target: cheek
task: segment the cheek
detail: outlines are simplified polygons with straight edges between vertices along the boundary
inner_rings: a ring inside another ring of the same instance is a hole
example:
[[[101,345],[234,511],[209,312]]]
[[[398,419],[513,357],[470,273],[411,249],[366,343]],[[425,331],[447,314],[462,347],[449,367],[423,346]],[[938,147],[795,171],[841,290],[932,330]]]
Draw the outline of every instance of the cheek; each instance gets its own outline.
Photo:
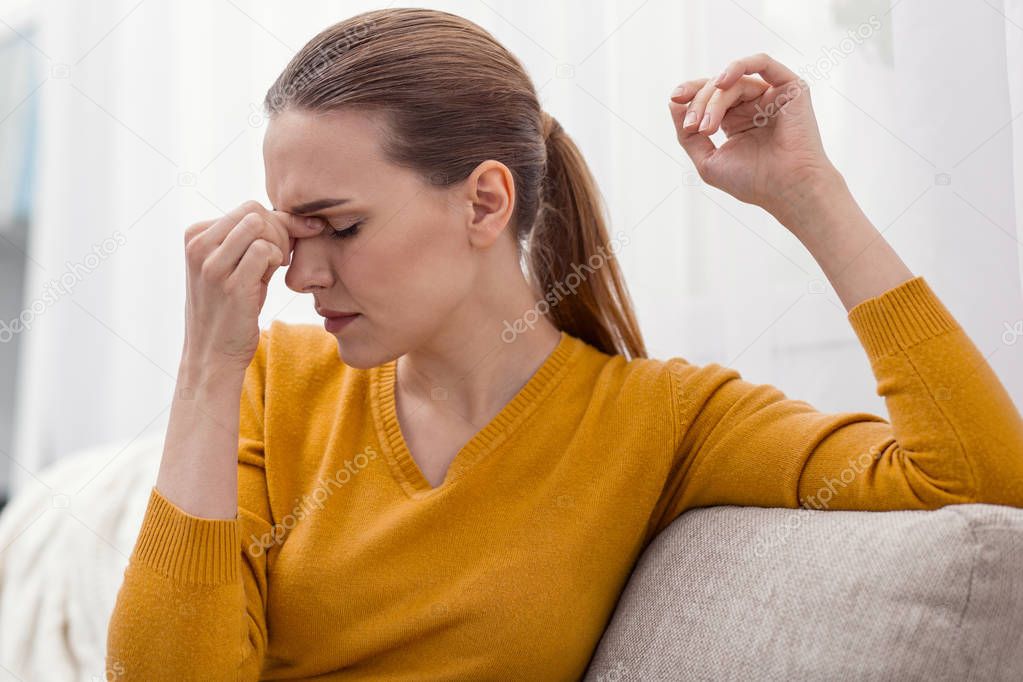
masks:
[[[399,288],[408,307],[430,308],[432,314],[437,314],[437,309],[450,307],[464,298],[470,285],[467,280],[471,272],[470,249],[466,240],[447,224],[420,224],[410,227],[398,245],[388,257],[389,288]]]
[[[397,219],[400,228],[396,230],[392,248],[397,277],[411,277],[418,280],[426,277],[435,280],[440,272],[442,278],[451,274],[446,270],[458,257],[458,240],[457,227],[450,216],[432,202],[426,200],[417,206],[408,206]]]

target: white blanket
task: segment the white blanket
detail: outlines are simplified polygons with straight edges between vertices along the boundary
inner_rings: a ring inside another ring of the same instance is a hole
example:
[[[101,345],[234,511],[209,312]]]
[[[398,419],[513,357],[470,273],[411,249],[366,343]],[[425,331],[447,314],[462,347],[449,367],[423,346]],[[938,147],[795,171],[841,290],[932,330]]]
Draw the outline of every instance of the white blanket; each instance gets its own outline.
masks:
[[[37,473],[29,485],[14,496],[0,517],[0,680],[19,679],[28,682],[117,680],[121,671],[104,671],[107,627],[124,571],[138,534],[151,488],[155,483],[163,446],[164,433],[140,437],[127,446],[123,443],[91,448],[67,457]]]

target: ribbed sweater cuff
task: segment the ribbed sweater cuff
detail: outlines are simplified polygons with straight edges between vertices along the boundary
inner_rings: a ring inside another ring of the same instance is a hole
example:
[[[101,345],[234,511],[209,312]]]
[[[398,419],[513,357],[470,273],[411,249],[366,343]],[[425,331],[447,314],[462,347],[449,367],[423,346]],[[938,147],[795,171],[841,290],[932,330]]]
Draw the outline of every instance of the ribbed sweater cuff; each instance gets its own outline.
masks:
[[[193,516],[176,506],[153,487],[133,555],[133,559],[180,583],[211,585],[229,583],[237,580],[240,558],[240,543],[237,519],[210,519]]]
[[[850,310],[847,317],[871,360],[901,351],[923,341],[961,326],[940,300],[922,276],[916,276],[876,296],[861,302]]]

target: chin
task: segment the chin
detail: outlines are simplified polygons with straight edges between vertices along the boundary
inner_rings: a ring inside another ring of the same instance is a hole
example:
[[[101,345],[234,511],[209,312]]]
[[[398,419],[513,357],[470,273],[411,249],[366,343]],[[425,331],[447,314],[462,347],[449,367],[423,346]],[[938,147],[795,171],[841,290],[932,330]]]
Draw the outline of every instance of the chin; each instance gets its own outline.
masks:
[[[338,356],[341,362],[348,366],[359,369],[369,369],[385,363],[395,358],[388,351],[377,344],[364,344],[338,338]]]
[[[346,365],[358,369],[368,369],[379,365],[386,361],[380,354],[374,353],[365,353],[352,349],[350,345],[340,341],[338,343],[338,356],[341,362]]]

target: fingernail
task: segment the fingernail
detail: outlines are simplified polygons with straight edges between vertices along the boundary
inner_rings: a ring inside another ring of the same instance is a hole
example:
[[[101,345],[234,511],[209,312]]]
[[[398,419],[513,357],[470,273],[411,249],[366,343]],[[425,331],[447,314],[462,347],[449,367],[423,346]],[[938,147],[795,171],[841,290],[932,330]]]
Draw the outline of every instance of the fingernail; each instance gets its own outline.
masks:
[[[683,126],[688,126],[692,124],[696,119],[697,113],[696,111],[692,111],[687,114]]]
[[[727,68],[725,71],[721,72],[721,74],[714,80],[715,84],[719,84],[726,78],[727,74]]]
[[[307,217],[305,221],[307,227],[311,229],[322,229],[324,225],[323,219],[318,217]]]
[[[701,131],[708,127],[711,117],[710,113],[708,111],[704,116],[698,129]]]
[[[675,97],[679,96],[685,92],[687,86],[681,85],[671,91],[670,97]]]

